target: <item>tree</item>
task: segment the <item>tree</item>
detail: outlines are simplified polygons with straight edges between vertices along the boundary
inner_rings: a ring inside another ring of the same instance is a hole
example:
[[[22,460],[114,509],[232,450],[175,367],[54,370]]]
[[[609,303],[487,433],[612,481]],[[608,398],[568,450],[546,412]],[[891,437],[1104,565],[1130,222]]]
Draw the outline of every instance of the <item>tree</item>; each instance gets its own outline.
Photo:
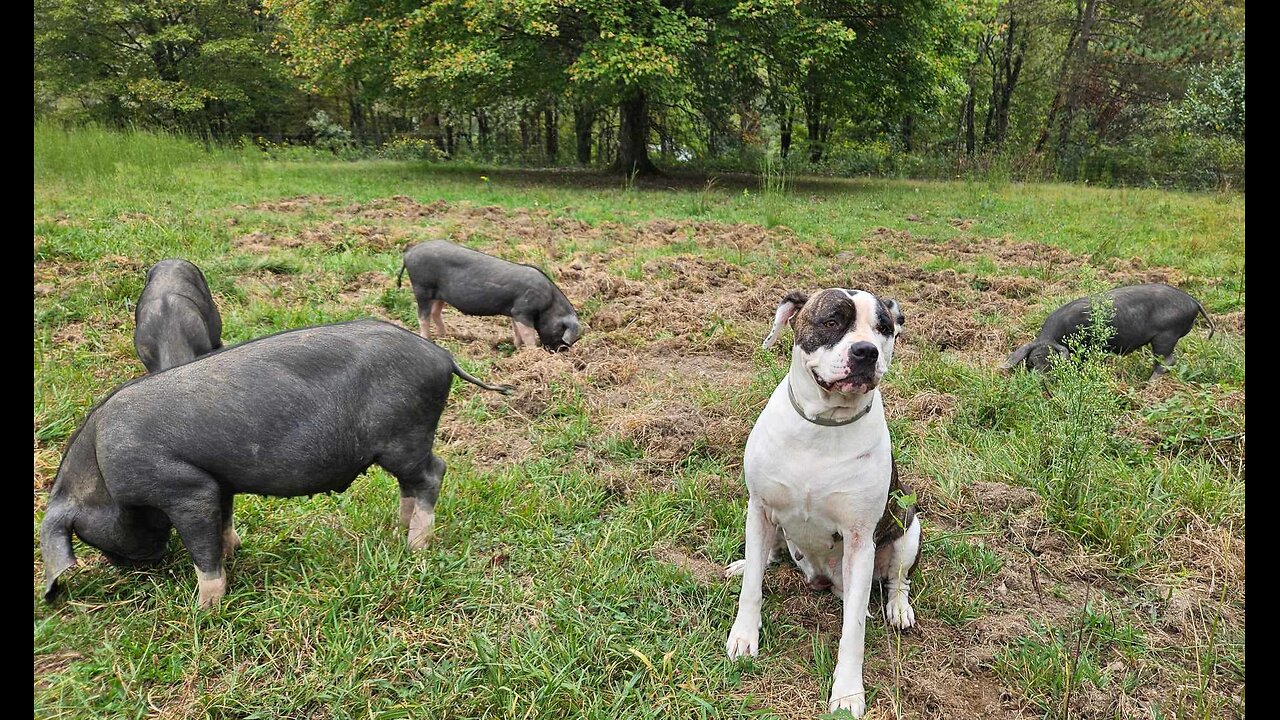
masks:
[[[256,1],[224,2],[213,0],[151,0],[147,2],[109,1],[87,5],[69,0],[35,0],[35,83],[37,102],[50,110],[116,125],[143,123],[219,137],[268,132],[289,120],[301,123],[301,98],[270,46],[275,31]]]

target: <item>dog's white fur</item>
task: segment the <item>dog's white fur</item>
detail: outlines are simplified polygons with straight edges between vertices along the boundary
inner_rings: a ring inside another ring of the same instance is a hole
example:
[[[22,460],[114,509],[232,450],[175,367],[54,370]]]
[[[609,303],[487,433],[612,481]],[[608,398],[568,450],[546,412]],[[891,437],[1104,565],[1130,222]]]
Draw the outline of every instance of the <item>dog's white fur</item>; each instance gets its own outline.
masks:
[[[886,620],[902,630],[916,623],[910,603],[907,574],[917,555],[921,528],[915,519],[901,537],[878,550],[872,536],[886,506],[891,473],[891,445],[878,384],[887,371],[900,325],[889,339],[873,330],[879,300],[866,292],[844,290],[856,307],[856,321],[838,343],[806,354],[798,344],[793,345],[790,373],[776,388],[750,434],[745,450],[744,471],[749,493],[746,527],[746,557],[726,568],[726,575],[743,574],[738,613],[725,647],[731,659],[758,653],[763,575],[773,554],[784,545],[809,580],[829,577],[832,591],[844,601],[842,630],[829,709],[846,709],[859,718],[865,710],[863,663],[866,612],[873,577],[886,579]],[[824,391],[814,376],[833,384],[848,374],[849,345],[861,341],[873,342],[879,349],[872,387],[845,383]],[[871,405],[868,413],[849,425],[819,426],[799,416],[788,397],[788,382],[800,408],[809,418],[844,421]],[[801,308],[783,302],[765,346],[775,340],[783,324],[791,321]]]

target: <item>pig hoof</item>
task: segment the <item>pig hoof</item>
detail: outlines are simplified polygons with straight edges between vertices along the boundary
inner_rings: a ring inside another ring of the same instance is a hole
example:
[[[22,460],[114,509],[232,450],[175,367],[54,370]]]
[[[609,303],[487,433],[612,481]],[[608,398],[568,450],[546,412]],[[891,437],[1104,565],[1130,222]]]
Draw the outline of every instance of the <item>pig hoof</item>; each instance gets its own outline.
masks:
[[[434,512],[415,509],[409,522],[408,543],[411,550],[419,550],[425,547],[433,538],[434,530]]]
[[[232,557],[241,546],[242,542],[238,534],[233,527],[228,527],[223,534],[223,557]]]
[[[199,590],[198,599],[198,605],[200,609],[210,609],[219,603],[226,591],[226,578],[225,571],[220,571],[216,574],[200,572],[198,586]]]
[[[402,497],[400,502],[399,521],[400,526],[405,527],[409,526],[416,507],[416,502],[414,497]]]

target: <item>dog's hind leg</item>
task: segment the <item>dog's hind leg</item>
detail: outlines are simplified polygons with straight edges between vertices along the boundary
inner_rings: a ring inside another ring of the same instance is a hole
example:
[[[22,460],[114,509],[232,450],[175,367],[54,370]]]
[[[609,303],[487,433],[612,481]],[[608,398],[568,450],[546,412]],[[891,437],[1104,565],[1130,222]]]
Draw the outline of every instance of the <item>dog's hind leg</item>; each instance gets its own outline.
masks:
[[[746,565],[746,558],[732,562],[725,567],[724,574],[726,578],[743,575]],[[779,533],[770,554],[767,564],[771,565],[781,559],[781,551],[785,544],[785,539]]]
[[[886,621],[889,625],[900,630],[912,627],[916,622],[913,608],[909,603],[910,576],[919,557],[920,549],[920,525],[918,517],[913,517],[910,524],[902,535],[891,542],[879,546],[876,552],[875,577],[884,581],[885,597],[884,610]]]

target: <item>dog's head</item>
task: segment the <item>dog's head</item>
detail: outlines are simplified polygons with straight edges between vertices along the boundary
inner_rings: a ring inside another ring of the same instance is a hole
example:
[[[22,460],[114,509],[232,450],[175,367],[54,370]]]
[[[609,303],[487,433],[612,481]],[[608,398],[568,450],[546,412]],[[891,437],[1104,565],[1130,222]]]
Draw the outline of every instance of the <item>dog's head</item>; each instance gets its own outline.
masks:
[[[893,299],[881,300],[867,291],[836,288],[820,290],[811,296],[798,292],[788,293],[777,307],[772,329],[762,345],[767,348],[775,342],[784,325],[790,324],[794,332],[794,348],[820,387],[827,391],[845,394],[864,394],[877,387],[889,367],[896,338],[902,331],[905,319],[899,304]]]

